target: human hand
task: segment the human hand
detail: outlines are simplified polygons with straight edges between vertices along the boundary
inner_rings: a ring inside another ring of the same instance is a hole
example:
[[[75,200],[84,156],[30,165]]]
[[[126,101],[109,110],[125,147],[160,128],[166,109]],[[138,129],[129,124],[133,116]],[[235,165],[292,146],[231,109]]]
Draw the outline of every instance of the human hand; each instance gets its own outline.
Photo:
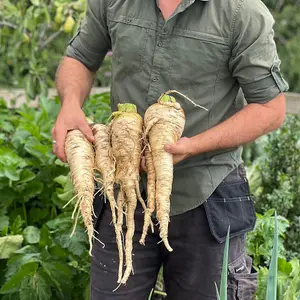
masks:
[[[66,107],[62,106],[54,126],[52,130],[53,146],[53,152],[61,161],[65,162],[66,158],[65,149],[64,150],[66,136],[68,131],[76,129],[80,130],[84,135],[90,142],[94,142],[94,137],[91,129],[86,121],[84,113],[79,106],[73,107]]]
[[[175,165],[180,162],[189,157],[192,155],[192,146],[191,139],[186,137],[182,137],[174,144],[170,144],[165,146],[165,151],[169,153],[173,154],[173,164]]]

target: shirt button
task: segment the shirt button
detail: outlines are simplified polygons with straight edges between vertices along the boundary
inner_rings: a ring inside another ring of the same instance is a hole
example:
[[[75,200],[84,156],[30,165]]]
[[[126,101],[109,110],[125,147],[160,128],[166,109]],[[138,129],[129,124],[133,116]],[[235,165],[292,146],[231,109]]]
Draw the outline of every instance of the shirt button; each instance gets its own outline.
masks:
[[[158,81],[158,77],[153,77],[152,80],[153,82],[157,82]]]
[[[129,18],[125,21],[128,23],[132,22],[131,21],[131,19]]]
[[[166,34],[168,33],[168,30],[167,29],[163,29],[163,33]]]
[[[163,44],[160,40],[157,44],[160,48]]]

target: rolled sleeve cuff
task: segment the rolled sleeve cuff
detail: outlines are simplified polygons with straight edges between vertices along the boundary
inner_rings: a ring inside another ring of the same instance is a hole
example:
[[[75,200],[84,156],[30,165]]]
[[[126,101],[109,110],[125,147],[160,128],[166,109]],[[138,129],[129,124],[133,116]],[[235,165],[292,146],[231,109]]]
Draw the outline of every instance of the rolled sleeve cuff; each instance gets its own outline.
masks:
[[[71,43],[70,42],[65,52],[65,56],[73,58],[77,60],[87,67],[91,72],[96,72],[99,68],[103,61],[106,54],[107,53],[103,53],[101,57],[99,57],[99,53],[97,54],[90,52],[81,45],[80,46],[80,42],[75,45],[75,46]]]
[[[277,65],[273,65],[270,71],[270,75],[260,80],[245,84],[242,84],[241,87],[245,96],[247,103],[265,103],[275,98],[282,92],[288,91],[289,87],[287,82],[283,78]]]
[[[107,53],[108,49],[105,42],[105,39],[103,39],[103,43],[104,45],[103,49],[98,49],[97,53],[94,52],[89,50],[84,44],[85,39],[81,39],[81,26],[80,26],[77,31],[75,35],[73,36],[69,42],[65,52],[65,56],[73,58],[77,60],[87,67],[91,72],[96,72],[100,67]]]

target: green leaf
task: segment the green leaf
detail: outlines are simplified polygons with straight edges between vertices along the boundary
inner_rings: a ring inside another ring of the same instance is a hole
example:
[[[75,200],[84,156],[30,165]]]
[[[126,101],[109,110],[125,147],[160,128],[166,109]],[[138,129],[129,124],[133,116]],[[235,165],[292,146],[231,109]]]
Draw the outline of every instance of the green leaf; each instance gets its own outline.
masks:
[[[87,283],[85,290],[84,288],[83,296],[84,300],[90,300],[90,296],[91,292],[90,288],[91,286],[90,281],[88,281],[88,285]]]
[[[276,300],[277,298],[277,280],[278,260],[278,231],[277,218],[277,214],[275,211],[275,227],[273,243],[272,255],[271,260],[268,278],[267,291],[266,296],[266,300]]]
[[[13,293],[14,292],[11,292],[8,294],[3,295],[1,298],[1,300],[17,300],[21,299],[19,297],[19,292],[17,289],[17,291]]]
[[[32,180],[36,177],[35,173],[32,172],[26,169],[23,169],[20,175],[20,180],[18,181],[19,185],[21,183],[25,183]]]
[[[57,177],[53,180],[58,183],[62,186],[64,187],[67,183],[69,179],[68,176],[65,176],[61,175]]]
[[[38,270],[36,278],[36,286],[38,297],[39,300],[50,300],[52,296],[52,294],[51,287],[47,276],[44,271]]]
[[[67,250],[63,249],[60,245],[55,244],[53,245],[49,248],[49,251],[50,255],[54,257],[55,258],[65,258],[68,254]]]
[[[282,272],[278,272],[277,277],[277,299],[283,299],[283,296],[290,281],[290,279],[288,275],[286,273]],[[266,279],[267,281],[267,278]]]
[[[42,193],[43,189],[44,186],[42,182],[36,181],[29,181],[25,186],[22,191],[22,193],[24,197],[25,201],[27,201],[33,198]]]
[[[25,144],[29,136],[30,138],[31,134],[28,130],[25,130],[22,126],[21,128],[17,128],[12,138],[12,142],[14,146],[14,147],[18,148],[20,144],[21,145]]]
[[[71,238],[70,235],[71,231],[63,232],[61,232],[56,236],[55,241],[59,244],[64,248],[68,249],[72,254],[79,256],[81,256],[86,250],[87,235],[86,234],[82,228],[78,227],[74,234],[73,234]]]
[[[21,284],[20,291],[20,300],[47,300],[51,299],[52,294],[51,287],[49,283],[47,275],[43,271],[39,270],[31,276],[24,279]]]
[[[291,276],[293,277],[297,275],[298,273],[299,275],[300,269],[300,264],[299,259],[295,258],[293,258],[293,259],[289,261],[289,262],[292,267],[292,271],[290,275]]]
[[[2,98],[0,98],[0,107],[1,109],[5,109],[6,110],[7,109],[7,105],[6,101]]]
[[[60,193],[57,195],[59,199],[60,199],[65,202],[67,202],[74,197],[74,193],[73,188],[63,193]]]
[[[20,178],[20,173],[21,171],[17,169],[13,166],[5,166],[4,171],[4,176],[13,181],[18,181]]]
[[[47,246],[51,246],[52,243],[49,231],[46,225],[43,225],[42,230],[41,228],[40,236],[39,247],[43,248]]]
[[[10,229],[12,234],[21,234],[23,230],[23,224],[25,223],[22,219],[20,215],[18,215],[15,219]]]
[[[64,162],[60,161],[62,160],[56,159],[54,163],[55,163],[55,165],[68,168],[68,164]]]
[[[1,200],[1,204],[8,207],[18,195],[14,190],[8,187],[4,187],[6,188],[0,189]]]
[[[22,281],[21,284],[19,292],[20,298],[20,300],[38,300],[36,289],[36,273],[33,274],[33,275],[25,277]]]
[[[282,258],[278,258],[278,271],[282,272],[288,275],[292,272],[292,265],[284,259]]]
[[[300,283],[300,278],[299,274],[293,278],[292,281],[286,290],[286,292],[284,294],[283,300],[297,300],[297,296],[296,298],[297,293],[297,289]]]
[[[8,216],[3,215],[5,216],[0,216],[0,233],[1,233],[3,229],[9,226],[9,220]]]
[[[221,278],[220,289],[220,300],[227,300],[227,283],[228,265],[228,254],[229,246],[230,230],[230,226],[228,229],[225,245],[223,258],[223,262]]]
[[[2,121],[1,124],[1,130],[2,130],[6,132],[13,132],[14,130],[14,128],[12,124],[8,122],[4,121]]]
[[[25,241],[30,244],[35,244],[39,242],[40,238],[40,229],[37,228],[33,226],[29,226],[24,229],[23,233]]]
[[[49,215],[49,209],[43,209],[35,207],[34,207],[30,209],[28,213],[28,217],[29,223],[39,223],[42,221],[40,220],[45,220]]]
[[[27,165],[25,160],[20,157],[10,149],[6,148],[1,148],[0,146],[0,164],[2,164],[6,166],[13,166],[21,168],[25,167]]]
[[[61,295],[64,295],[63,291],[67,291],[68,289],[72,287],[72,281],[71,283],[72,273],[70,269],[70,268],[63,264],[59,262],[42,262],[42,266],[44,270],[51,280]]]
[[[9,291],[13,289],[17,286],[21,284],[22,280],[26,277],[34,274],[36,271],[38,267],[38,263],[34,262],[30,262],[22,266],[19,271],[16,272],[2,287],[0,291],[0,293],[8,292]]]
[[[33,262],[39,263],[40,261],[40,254],[36,248],[32,246],[28,246],[20,249],[15,252],[16,254],[9,259],[7,263],[7,270],[5,276],[8,280],[9,279],[24,265]]]
[[[40,141],[35,138],[31,137],[32,138],[29,138],[24,147],[27,152],[38,159],[42,164],[48,164],[50,158],[53,158],[54,156],[50,147],[46,145],[43,145]]]
[[[15,254],[27,254],[37,256],[34,254],[39,254],[38,251],[37,247],[34,245],[27,245],[23,247],[16,251],[15,250]],[[25,257],[24,255],[23,258]],[[27,260],[26,263],[28,262]]]
[[[46,224],[50,229],[55,230],[61,229],[60,230],[70,229],[72,226],[73,221],[70,218],[70,214],[65,213],[60,215],[56,218],[47,222]],[[70,232],[71,234],[71,231]]]
[[[38,0],[30,0],[31,3],[35,6],[39,6],[40,5],[40,1]]]
[[[10,236],[0,237],[0,259],[6,259],[10,257],[13,253],[21,247],[23,240],[23,236],[21,235],[12,235]]]
[[[45,97],[40,97],[40,105],[43,110],[47,113],[48,117],[49,117],[54,120],[57,116],[59,112],[60,108],[60,106],[59,101],[57,101],[54,99],[49,99]]]

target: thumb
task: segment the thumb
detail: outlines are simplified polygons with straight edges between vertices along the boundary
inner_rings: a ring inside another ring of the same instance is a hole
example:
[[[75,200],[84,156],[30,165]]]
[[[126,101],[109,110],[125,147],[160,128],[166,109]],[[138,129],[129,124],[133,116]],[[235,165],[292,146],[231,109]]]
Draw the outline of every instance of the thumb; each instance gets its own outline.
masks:
[[[184,148],[182,144],[174,143],[176,144],[171,144],[165,145],[164,150],[165,148],[165,151],[174,155],[177,155],[185,153]]]
[[[79,125],[79,129],[85,136],[88,140],[89,141],[93,143],[95,140],[92,130],[86,121],[85,119],[84,121],[82,121]]]

